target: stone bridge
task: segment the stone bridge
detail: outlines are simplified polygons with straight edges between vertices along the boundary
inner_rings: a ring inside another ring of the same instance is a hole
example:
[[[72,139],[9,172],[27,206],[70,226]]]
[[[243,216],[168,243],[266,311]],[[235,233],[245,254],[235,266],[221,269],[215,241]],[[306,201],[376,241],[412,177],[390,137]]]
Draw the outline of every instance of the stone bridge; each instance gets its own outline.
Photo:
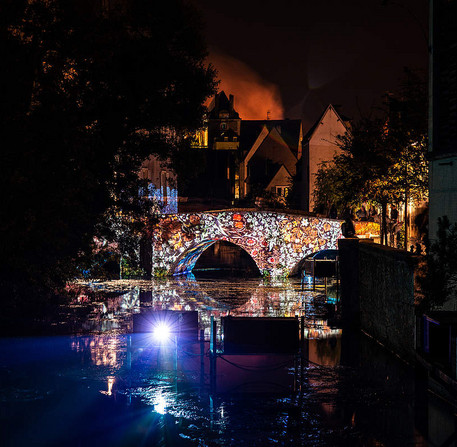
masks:
[[[176,275],[191,272],[202,252],[217,241],[231,242],[245,250],[255,262],[261,273],[273,276],[286,276],[297,271],[298,263],[309,254],[325,249],[337,248],[337,241],[341,236],[341,221],[332,219],[311,217],[293,213],[250,210],[229,210],[194,213],[184,213],[163,215],[153,230],[153,244],[152,263],[154,275]]]

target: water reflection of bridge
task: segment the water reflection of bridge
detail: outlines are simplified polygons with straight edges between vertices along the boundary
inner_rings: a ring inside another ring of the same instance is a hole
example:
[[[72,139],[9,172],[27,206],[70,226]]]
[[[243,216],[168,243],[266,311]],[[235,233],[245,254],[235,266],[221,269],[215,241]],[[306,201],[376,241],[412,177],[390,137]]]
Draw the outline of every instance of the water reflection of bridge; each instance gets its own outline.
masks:
[[[98,288],[110,291],[110,302],[114,302],[112,296],[116,289],[119,293],[119,298],[114,300],[118,305],[117,311],[113,306],[105,306],[109,312],[104,318],[109,318],[111,325],[104,325],[112,329],[125,326],[122,321],[133,313],[139,312],[141,308],[149,308],[156,311],[172,310],[179,311],[198,311],[199,327],[204,330],[207,338],[209,335],[211,316],[218,320],[222,317],[230,315],[235,316],[264,317],[306,316],[306,333],[319,334],[319,338],[335,335],[335,331],[328,327],[326,319],[318,311],[319,304],[318,293],[310,291],[302,291],[300,281],[296,279],[286,281],[278,280],[265,281],[261,279],[235,280],[197,280],[191,275],[167,279],[147,281],[143,280],[121,280],[98,284]]]
[[[163,216],[153,230],[153,252],[152,256],[153,272],[157,274],[181,274],[191,272],[201,254],[217,241],[225,241],[236,245],[248,253],[262,273],[272,276],[286,276],[297,272],[299,263],[309,254],[325,249],[337,248],[337,239],[341,237],[341,222],[333,219],[311,217],[291,212],[286,213],[252,210],[225,210],[191,214],[183,213]]]

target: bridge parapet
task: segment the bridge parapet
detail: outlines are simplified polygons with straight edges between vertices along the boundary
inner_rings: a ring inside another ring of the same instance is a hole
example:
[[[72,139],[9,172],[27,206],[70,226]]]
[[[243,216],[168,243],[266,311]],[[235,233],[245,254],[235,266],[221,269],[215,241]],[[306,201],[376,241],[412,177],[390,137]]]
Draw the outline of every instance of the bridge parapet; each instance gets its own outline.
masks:
[[[332,219],[311,217],[295,214],[256,211],[226,210],[222,211],[195,213],[183,213],[164,215],[155,226],[153,233],[153,249],[152,262],[154,274],[182,274],[191,272],[201,253],[217,241],[225,241],[230,242],[244,249],[252,258],[262,273],[274,276],[288,275],[305,256],[324,249],[337,248],[337,241],[341,236],[341,221]]]

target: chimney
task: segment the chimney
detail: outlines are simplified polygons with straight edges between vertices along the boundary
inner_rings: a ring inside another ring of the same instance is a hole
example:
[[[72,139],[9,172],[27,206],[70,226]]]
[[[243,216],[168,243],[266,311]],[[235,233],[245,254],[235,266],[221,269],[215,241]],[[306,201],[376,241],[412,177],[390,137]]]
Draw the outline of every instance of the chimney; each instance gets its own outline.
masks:
[[[234,111],[234,95],[232,94],[229,95],[230,111]]]

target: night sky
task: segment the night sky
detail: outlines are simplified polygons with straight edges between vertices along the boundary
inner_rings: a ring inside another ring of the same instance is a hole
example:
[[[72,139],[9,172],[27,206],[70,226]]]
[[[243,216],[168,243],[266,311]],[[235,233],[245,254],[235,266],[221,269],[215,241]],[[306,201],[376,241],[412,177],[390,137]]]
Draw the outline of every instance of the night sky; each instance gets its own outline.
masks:
[[[205,34],[210,50],[210,60],[220,72],[222,90],[235,95],[235,106],[243,119],[264,119],[269,109],[271,118],[303,118],[306,126],[311,124],[329,103],[341,105],[343,114],[353,118],[360,116],[359,110],[366,114],[374,102],[379,101],[382,94],[397,87],[404,67],[426,70],[428,63],[427,45],[428,25],[428,0],[322,0],[318,1],[300,0],[232,0],[228,2],[209,0],[192,0],[202,12],[206,25]]]

